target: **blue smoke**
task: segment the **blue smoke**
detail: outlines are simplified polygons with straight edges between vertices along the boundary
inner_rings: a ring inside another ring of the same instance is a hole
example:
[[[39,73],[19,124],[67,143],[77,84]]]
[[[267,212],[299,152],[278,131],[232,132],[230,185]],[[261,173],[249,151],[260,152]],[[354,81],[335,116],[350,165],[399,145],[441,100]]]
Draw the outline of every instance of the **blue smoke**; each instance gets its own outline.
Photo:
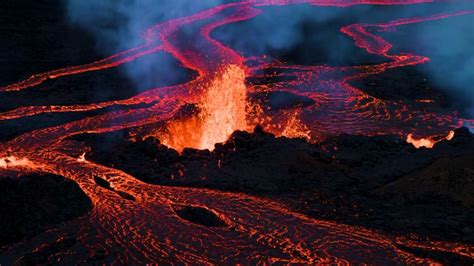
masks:
[[[216,5],[221,4],[220,0],[203,1],[145,0],[106,0],[102,1],[90,0],[64,0],[66,17],[73,25],[78,26],[95,35],[97,51],[106,56],[144,44],[142,33],[151,26],[170,19],[191,15]],[[120,67],[134,84],[137,90],[141,91],[160,86],[182,82],[186,80],[190,74],[180,66],[174,58],[163,52],[143,57]]]
[[[211,36],[246,55],[268,55],[278,57],[278,53],[285,53],[308,41],[318,44],[317,47],[305,46],[298,50],[302,58],[321,57],[311,64],[350,64],[371,62],[358,62],[362,50],[355,48],[352,40],[338,31],[340,26],[356,23],[382,23],[401,18],[415,17],[441,13],[450,13],[462,10],[474,10],[474,1],[460,1],[455,3],[446,3],[400,6],[356,6],[348,8],[324,7],[314,7],[306,4],[280,7],[260,7],[264,12],[256,18],[215,29]],[[465,15],[460,17],[450,18],[434,22],[427,22],[406,26],[401,26],[397,32],[384,33],[388,39],[393,34],[402,37],[394,41],[394,48],[432,57],[434,61],[423,66],[433,83],[444,90],[468,110],[470,115],[474,115],[474,50],[472,46],[474,42],[474,15]],[[97,49],[106,55],[134,47],[143,43],[140,33],[145,29],[159,22],[192,14],[223,3],[224,0],[190,1],[178,0],[122,0],[110,1],[80,0],[65,0],[67,14],[71,22],[95,34],[97,42]],[[171,82],[179,77],[176,70],[176,61],[168,55],[156,55],[125,65],[126,73],[139,89],[147,89],[159,83]],[[366,57],[371,59],[375,64],[377,59]],[[316,26],[317,30],[311,30]]]

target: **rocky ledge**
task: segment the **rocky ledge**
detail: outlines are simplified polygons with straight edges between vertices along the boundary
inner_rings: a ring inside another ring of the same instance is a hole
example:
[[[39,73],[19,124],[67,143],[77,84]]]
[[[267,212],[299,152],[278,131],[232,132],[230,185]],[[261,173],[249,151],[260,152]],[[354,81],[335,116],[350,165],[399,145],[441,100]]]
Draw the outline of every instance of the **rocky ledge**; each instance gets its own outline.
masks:
[[[4,245],[16,242],[24,238],[33,236],[53,225],[78,217],[85,214],[92,209],[92,202],[85,194],[75,182],[60,176],[49,174],[31,174],[29,175],[13,178],[7,177],[0,177],[0,225],[0,245]]]
[[[216,145],[214,151],[185,149],[181,154],[161,144],[158,139],[150,138],[139,141],[130,141],[126,131],[97,135],[93,134],[76,136],[75,140],[84,142],[91,147],[91,152],[87,154],[87,159],[122,170],[148,183],[173,186],[202,187],[238,192],[267,197],[285,204],[292,210],[320,219],[333,220],[348,224],[359,225],[401,235],[414,234],[434,239],[474,243],[474,229],[471,222],[474,218],[472,191],[474,174],[474,136],[465,128],[458,129],[451,141],[440,142],[432,149],[421,148],[417,149],[396,136],[379,136],[373,137],[346,135],[335,137],[318,144],[311,144],[302,139],[278,138],[257,128],[252,132],[235,132],[226,143]]]

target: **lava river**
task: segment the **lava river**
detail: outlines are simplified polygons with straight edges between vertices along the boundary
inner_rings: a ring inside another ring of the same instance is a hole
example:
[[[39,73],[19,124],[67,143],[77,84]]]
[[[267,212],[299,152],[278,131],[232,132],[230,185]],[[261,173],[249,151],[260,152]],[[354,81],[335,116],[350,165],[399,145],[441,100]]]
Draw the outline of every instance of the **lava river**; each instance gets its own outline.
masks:
[[[377,99],[350,85],[351,80],[382,73],[388,69],[425,63],[430,58],[420,55],[391,53],[392,44],[376,34],[403,25],[472,14],[471,10],[454,13],[402,19],[376,24],[353,24],[341,28],[341,33],[350,36],[358,48],[387,59],[386,63],[352,66],[310,66],[290,65],[260,57],[246,58],[210,37],[211,32],[220,26],[253,18],[262,13],[260,6],[302,4],[345,7],[358,4],[375,4],[392,5],[431,2],[426,0],[251,0],[220,5],[187,17],[173,19],[156,25],[146,30],[143,45],[89,64],[64,68],[34,75],[23,81],[0,88],[0,92],[30,90],[47,80],[58,79],[64,76],[116,67],[152,53],[169,53],[185,67],[198,73],[192,81],[178,85],[151,89],[124,100],[65,106],[26,106],[0,113],[0,120],[12,120],[44,113],[79,112],[102,110],[100,114],[57,126],[32,131],[0,144],[0,158],[16,158],[15,165],[0,161],[0,169],[54,173],[74,180],[93,201],[94,209],[85,216],[60,225],[29,240],[13,245],[1,255],[6,259],[36,249],[46,239],[50,242],[58,241],[72,232],[79,233],[79,242],[63,254],[56,254],[57,260],[66,263],[83,263],[83,253],[100,245],[107,251],[106,262],[172,262],[205,264],[246,262],[255,263],[334,263],[341,264],[369,262],[379,264],[428,263],[432,262],[403,251],[400,245],[455,253],[474,258],[473,248],[453,243],[416,242],[381,234],[360,228],[312,219],[290,211],[271,201],[236,193],[227,193],[204,189],[169,187],[146,184],[121,171],[79,158],[64,150],[79,146],[70,137],[84,133],[103,133],[127,128],[137,132],[138,137],[155,136],[165,144],[178,150],[188,147],[211,150],[214,144],[225,141],[234,130],[250,130],[258,124],[278,136],[303,137],[314,143],[328,136],[343,133],[369,135],[396,134],[416,142],[415,136],[431,144],[440,136],[449,136],[452,130],[471,121],[447,113],[432,113],[406,103]],[[314,104],[282,110],[267,110],[257,101],[250,101],[251,94],[282,91],[312,99]],[[175,211],[183,206],[202,207],[216,214],[226,225],[219,227],[208,227],[192,223],[179,217]],[[290,76],[294,78],[270,84],[248,85],[245,78],[272,78]],[[98,176],[110,182],[113,191],[96,185],[93,176]],[[115,191],[126,192],[133,200],[122,197]],[[186,106],[192,106],[192,112],[182,114]],[[280,70],[270,75],[267,69]],[[119,110],[108,107],[121,106]],[[82,154],[78,147],[75,153]]]

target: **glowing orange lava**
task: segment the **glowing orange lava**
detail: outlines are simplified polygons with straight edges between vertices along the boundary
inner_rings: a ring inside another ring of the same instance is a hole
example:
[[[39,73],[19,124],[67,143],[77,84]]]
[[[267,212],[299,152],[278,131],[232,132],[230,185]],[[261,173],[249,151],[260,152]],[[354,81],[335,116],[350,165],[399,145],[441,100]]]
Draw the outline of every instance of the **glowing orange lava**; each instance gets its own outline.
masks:
[[[213,150],[215,143],[224,142],[236,130],[247,130],[246,115],[246,96],[245,71],[237,65],[229,65],[224,67],[209,83],[198,89],[203,91],[203,95],[198,99],[199,112],[191,117],[175,121],[171,121],[167,126],[167,130],[166,134],[162,136],[158,136],[162,141],[166,145],[180,151],[187,147]]]
[[[422,147],[427,148],[433,148],[435,144],[443,140],[451,140],[454,136],[455,132],[454,131],[450,131],[444,138],[438,139],[433,138],[435,137],[423,138],[414,138],[412,133],[411,135],[411,133],[407,135],[407,137],[406,141],[411,144],[417,149]]]
[[[24,167],[35,168],[35,166],[31,161],[26,158],[18,158],[14,156],[10,155],[2,158],[0,156],[0,168],[19,167]]]
[[[87,162],[87,161],[85,157],[86,153],[85,152],[81,154],[77,160],[79,162],[83,162],[83,163]]]
[[[144,264],[149,262],[168,264],[327,264],[341,265],[356,264],[430,264],[434,261],[405,252],[399,245],[463,254],[473,258],[472,247],[454,243],[438,243],[409,241],[356,227],[314,219],[292,212],[275,202],[238,193],[226,193],[209,189],[169,187],[146,184],[119,170],[87,161],[78,147],[73,156],[63,151],[65,146],[81,147],[69,138],[84,133],[103,133],[126,129],[134,130],[136,139],[154,135],[165,144],[180,151],[184,148],[213,149],[215,143],[225,141],[234,130],[246,130],[258,123],[266,130],[278,136],[317,138],[345,133],[367,135],[398,134],[417,147],[432,147],[438,140],[432,137],[450,133],[445,139],[452,139],[452,130],[469,121],[454,114],[436,113],[402,102],[386,101],[373,97],[349,84],[352,80],[382,73],[389,69],[426,63],[429,57],[391,50],[392,44],[376,34],[404,25],[471,14],[472,11],[402,19],[374,24],[355,24],[342,27],[341,33],[352,38],[355,45],[369,53],[385,57],[386,63],[351,66],[302,66],[267,60],[266,56],[247,58],[211,38],[209,34],[219,26],[251,19],[266,11],[258,7],[302,3],[320,6],[344,7],[361,4],[395,5],[433,2],[429,0],[252,0],[222,4],[186,17],[172,19],[153,26],[145,31],[144,44],[89,64],[64,68],[34,75],[23,81],[0,88],[0,93],[31,88],[31,94],[38,84],[70,75],[115,67],[152,53],[167,52],[185,67],[195,71],[198,76],[184,84],[150,89],[128,99],[87,104],[68,105],[22,106],[0,114],[0,121],[11,120],[48,113],[82,112],[102,110],[97,114],[63,124],[28,132],[0,144],[0,151],[14,150],[17,157],[1,154],[0,169],[39,165],[42,171],[64,176],[76,182],[92,201],[95,207],[88,215],[59,225],[37,237],[23,242],[5,252],[10,257],[21,256],[20,250],[35,250],[41,239],[60,239],[72,232],[79,234],[79,241],[64,254],[56,254],[58,261],[84,263],[83,251],[95,250],[99,242],[110,251],[111,264]],[[309,106],[296,106],[284,111],[268,109],[260,102],[248,103],[250,93],[268,93],[282,91],[311,99],[315,103]],[[178,217],[172,206],[200,206],[213,212],[227,222],[225,227],[210,228],[188,222]],[[293,78],[269,84],[246,85],[246,78],[273,78],[277,76]],[[94,174],[111,183],[112,190],[99,187],[94,181]],[[269,67],[281,70],[281,74],[265,72]],[[188,105],[193,106],[191,113],[181,114]],[[118,192],[125,192],[132,197],[122,198]],[[184,168],[180,178],[187,178]]]

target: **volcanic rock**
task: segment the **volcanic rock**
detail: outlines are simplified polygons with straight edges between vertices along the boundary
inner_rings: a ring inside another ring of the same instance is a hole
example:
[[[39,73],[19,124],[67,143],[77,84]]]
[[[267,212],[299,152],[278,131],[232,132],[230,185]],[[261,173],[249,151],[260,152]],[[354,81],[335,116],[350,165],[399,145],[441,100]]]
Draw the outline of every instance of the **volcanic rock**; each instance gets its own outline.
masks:
[[[212,152],[185,148],[181,154],[161,144],[159,140],[149,137],[143,140],[129,141],[127,132],[82,135],[73,138],[84,142],[92,148],[88,158],[99,163],[121,169],[148,183],[174,186],[203,187],[269,197],[284,204],[293,210],[320,219],[334,220],[390,232],[411,233],[442,239],[474,242],[473,235],[461,232],[462,228],[469,228],[469,222],[473,218],[471,189],[472,161],[474,157],[474,136],[465,128],[456,129],[453,140],[440,142],[432,149],[416,148],[397,136],[377,136],[373,137],[346,135],[332,137],[318,144],[311,144],[302,139],[277,138],[258,127],[252,132],[235,131],[226,143],[217,144]]]
[[[92,209],[92,205],[91,201],[79,187],[75,182],[56,175],[48,174],[32,174],[15,179],[5,178],[0,179],[0,221],[0,245],[9,244],[20,240],[26,237],[30,237],[42,231],[51,226],[80,216]]]
[[[227,224],[214,213],[214,212],[202,207],[190,206],[182,206],[180,207],[175,207],[173,208],[176,214],[183,219],[190,221],[190,222],[210,227],[223,227]]]
[[[62,238],[57,241],[51,244],[46,244],[42,246],[38,249],[24,255],[17,259],[14,264],[16,266],[22,266],[44,264],[49,264],[47,265],[53,264],[58,261],[51,260],[51,256],[59,252],[63,252],[77,243],[77,240],[73,238]]]

